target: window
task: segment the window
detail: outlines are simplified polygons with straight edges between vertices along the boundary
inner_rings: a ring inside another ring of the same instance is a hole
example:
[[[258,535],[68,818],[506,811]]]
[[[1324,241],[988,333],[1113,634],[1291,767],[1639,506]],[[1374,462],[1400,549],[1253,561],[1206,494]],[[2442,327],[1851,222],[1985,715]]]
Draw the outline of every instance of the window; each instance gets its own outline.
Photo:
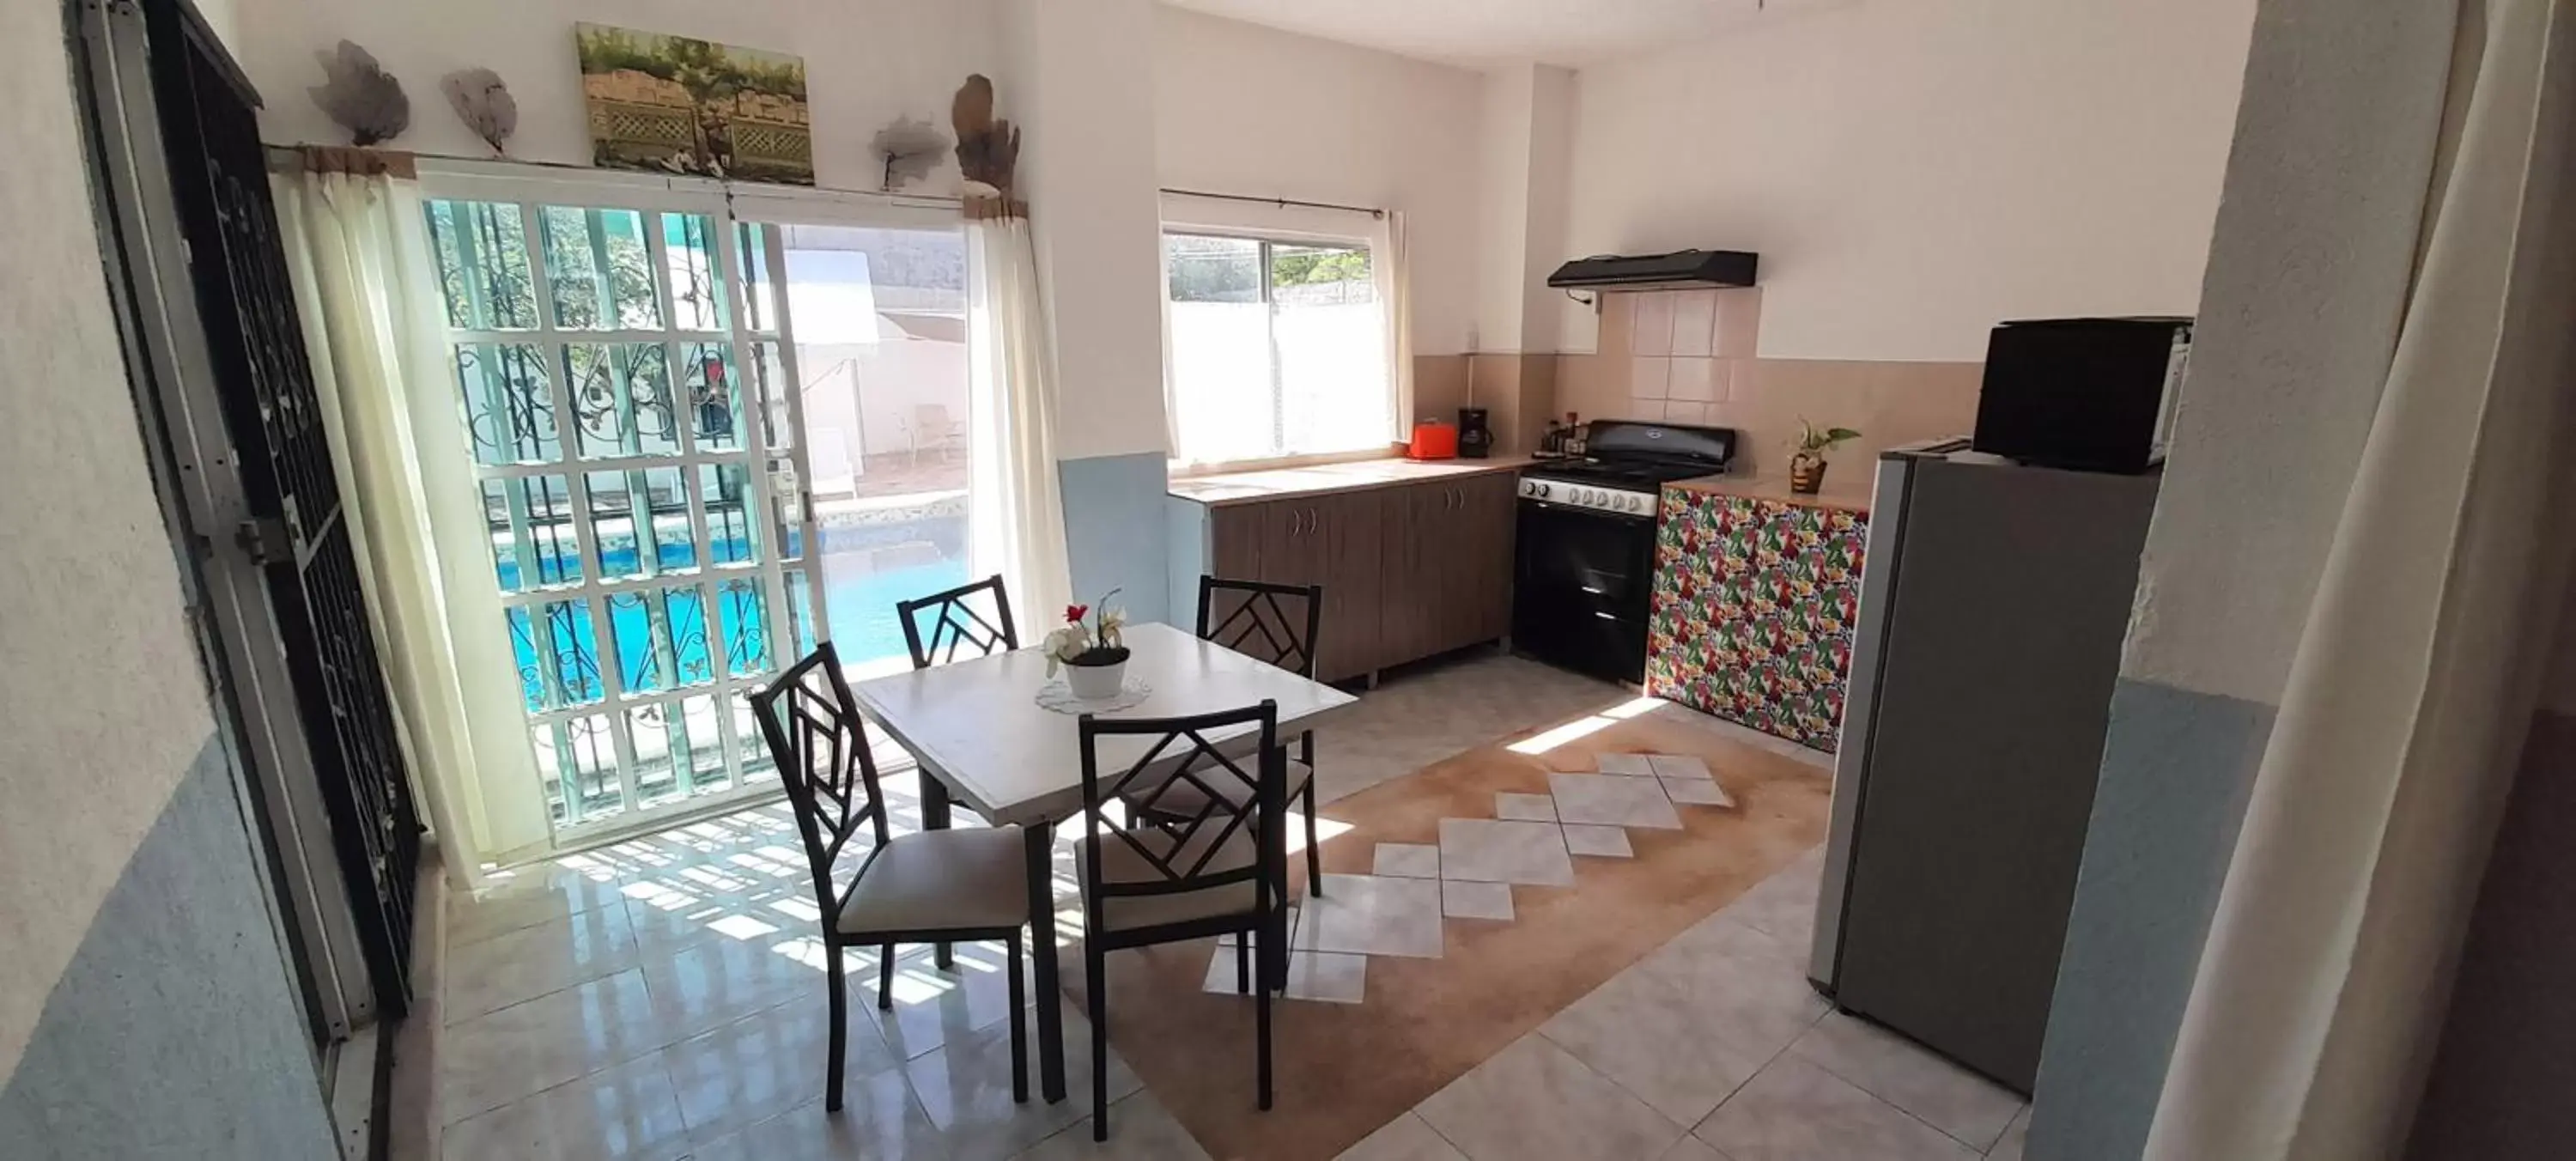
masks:
[[[1210,464],[1383,449],[1392,439],[1394,402],[1385,310],[1369,245],[1175,231],[1166,233],[1168,384],[1179,461]]]

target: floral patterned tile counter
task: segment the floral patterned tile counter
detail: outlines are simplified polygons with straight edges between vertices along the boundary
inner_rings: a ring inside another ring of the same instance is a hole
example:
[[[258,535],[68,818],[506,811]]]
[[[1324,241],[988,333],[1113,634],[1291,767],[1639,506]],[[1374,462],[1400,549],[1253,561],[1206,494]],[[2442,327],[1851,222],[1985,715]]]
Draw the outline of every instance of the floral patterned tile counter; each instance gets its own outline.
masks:
[[[1755,489],[1716,489],[1679,483],[1663,490],[1646,673],[1647,692],[1830,754],[1836,747],[1861,579],[1867,515],[1864,504],[1771,498]]]

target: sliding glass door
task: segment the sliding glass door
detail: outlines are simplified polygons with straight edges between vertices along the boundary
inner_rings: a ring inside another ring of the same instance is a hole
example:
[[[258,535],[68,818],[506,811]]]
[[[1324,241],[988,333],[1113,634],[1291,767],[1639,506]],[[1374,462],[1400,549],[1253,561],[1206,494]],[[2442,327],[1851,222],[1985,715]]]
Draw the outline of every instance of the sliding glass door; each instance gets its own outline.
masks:
[[[905,667],[909,662],[893,603],[963,584],[968,578],[969,430],[965,239],[952,209],[905,218],[877,211],[875,224],[820,223],[811,207],[782,206],[768,212],[795,219],[769,223],[781,246],[780,274],[794,327],[792,354],[811,472],[807,484],[821,536],[814,555],[823,579],[823,601],[843,664],[858,676]]]
[[[749,705],[749,692],[830,632],[812,557],[818,530],[805,494],[804,414],[779,273],[783,254],[775,228],[731,220],[721,196],[571,183],[479,179],[450,185],[433,181],[427,217],[443,292],[457,402],[469,435],[506,623],[545,795],[559,846],[567,835],[758,792],[776,776]]]

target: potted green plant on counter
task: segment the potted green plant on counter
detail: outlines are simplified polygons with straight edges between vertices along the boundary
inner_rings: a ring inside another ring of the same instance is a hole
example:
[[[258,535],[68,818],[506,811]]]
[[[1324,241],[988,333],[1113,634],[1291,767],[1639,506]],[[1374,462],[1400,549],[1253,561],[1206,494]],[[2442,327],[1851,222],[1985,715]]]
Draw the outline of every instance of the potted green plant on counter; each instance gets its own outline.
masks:
[[[1827,466],[1825,453],[1840,444],[1860,437],[1861,433],[1852,429],[1840,427],[1818,428],[1802,417],[1799,421],[1800,433],[1790,460],[1791,489],[1794,493],[1813,495],[1820,490]]]

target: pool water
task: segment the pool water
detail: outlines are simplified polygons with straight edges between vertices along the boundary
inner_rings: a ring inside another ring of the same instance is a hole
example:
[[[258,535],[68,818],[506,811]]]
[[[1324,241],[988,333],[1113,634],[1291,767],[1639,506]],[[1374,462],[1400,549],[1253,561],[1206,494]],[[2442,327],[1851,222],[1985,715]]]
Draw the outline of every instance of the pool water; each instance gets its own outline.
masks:
[[[663,646],[681,685],[711,682],[719,664],[736,677],[782,668],[814,647],[813,627],[797,612],[793,641],[773,641],[773,620],[756,571],[690,570],[695,556],[686,544],[665,544],[655,555],[670,585],[623,590],[608,599],[608,625],[596,627],[589,602],[567,599],[507,611],[526,707],[532,712],[547,708],[547,682],[536,645],[545,624],[565,705],[597,702],[606,694],[594,661],[602,644],[613,647],[623,688],[628,693],[656,692],[674,687],[652,655]],[[963,519],[933,519],[879,527],[826,530],[821,560],[788,571],[790,599],[802,601],[813,567],[822,569],[825,621],[845,665],[905,657],[908,652],[894,604],[964,584]],[[603,566],[610,577],[641,574],[633,541],[621,537],[604,545]],[[578,553],[546,559],[545,582],[580,581]],[[710,546],[717,562],[748,561],[754,550],[736,538]],[[520,569],[506,554],[495,563],[504,592],[516,591]],[[913,563],[890,565],[879,561],[878,551],[893,545],[929,550],[904,553]]]
[[[907,655],[907,646],[894,607],[897,601],[921,597],[964,584],[968,573],[964,559],[873,571],[838,567],[828,554],[824,562],[826,619],[831,635],[844,664],[854,664]]]

